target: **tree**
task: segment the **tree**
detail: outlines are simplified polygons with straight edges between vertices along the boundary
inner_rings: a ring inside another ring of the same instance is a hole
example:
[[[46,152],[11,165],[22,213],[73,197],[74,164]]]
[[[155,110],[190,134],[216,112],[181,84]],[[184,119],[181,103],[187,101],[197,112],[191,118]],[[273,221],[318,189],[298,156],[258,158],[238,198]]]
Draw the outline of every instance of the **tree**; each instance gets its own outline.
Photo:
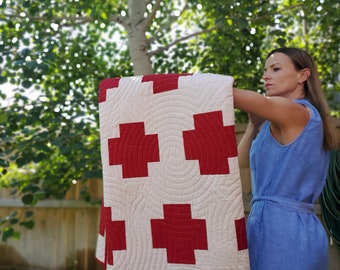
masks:
[[[0,2],[0,66],[1,101],[0,124],[0,162],[1,170],[0,186],[14,189],[25,204],[34,205],[38,200],[48,198],[62,199],[74,180],[83,181],[101,177],[100,151],[98,125],[97,91],[99,83],[103,78],[154,73],[207,72],[233,75],[238,86],[261,91],[261,73],[264,53],[269,49],[278,45],[293,45],[306,48],[318,58],[327,92],[332,105],[332,96],[339,91],[339,83],[334,79],[339,72],[339,5],[336,1],[318,2],[307,0],[302,4],[297,1],[250,1],[168,0],[136,0],[80,1],[76,0],[60,1],[49,0],[43,1],[9,0]],[[14,88],[10,103],[8,91],[3,91],[9,82]],[[238,120],[246,121],[246,114],[237,114]],[[92,201],[85,189],[82,194],[86,200]],[[14,232],[10,231],[6,236],[13,236]],[[322,45],[322,51],[315,48]]]
[[[240,87],[263,91],[263,86],[260,80],[266,54],[274,48],[283,46],[304,48],[315,58],[318,65],[320,75],[326,95],[335,115],[339,116],[340,101],[339,96],[340,83],[339,78],[340,63],[339,56],[340,4],[336,1],[316,1],[306,0],[302,2],[293,0],[287,1],[263,1],[240,1],[233,4],[225,3],[226,7],[219,2],[207,1],[203,6],[208,16],[216,21],[224,23],[225,26],[217,29],[217,38],[211,35],[205,37],[205,44],[208,48],[199,64],[201,71],[209,71],[212,62],[214,66],[214,72],[225,74],[233,74],[235,81]]]
[[[23,204],[34,205],[39,199],[52,198],[62,199],[74,180],[81,181],[101,177],[100,150],[98,129],[97,90],[100,80],[106,77],[125,76],[152,72],[151,58],[161,54],[176,44],[174,40],[180,34],[175,31],[170,35],[173,24],[178,25],[178,17],[185,15],[187,19],[180,22],[183,26],[195,13],[190,11],[190,4],[185,5],[180,1],[108,1],[104,4],[100,1],[81,3],[77,1],[17,1],[0,2],[1,55],[0,59],[1,69],[0,82],[15,85],[13,99],[4,106],[0,115],[1,135],[0,153],[1,177],[1,186],[12,189],[22,198]],[[7,226],[3,231],[3,240],[16,235],[9,224],[15,224],[19,222],[14,214],[0,222]],[[155,68],[155,72],[181,72],[178,68],[162,66],[162,70]],[[0,95],[2,100],[6,101],[8,93],[2,88]],[[90,202],[88,192],[84,191],[83,196]],[[29,219],[24,225],[32,227]],[[168,38],[174,38],[171,43],[167,43]]]

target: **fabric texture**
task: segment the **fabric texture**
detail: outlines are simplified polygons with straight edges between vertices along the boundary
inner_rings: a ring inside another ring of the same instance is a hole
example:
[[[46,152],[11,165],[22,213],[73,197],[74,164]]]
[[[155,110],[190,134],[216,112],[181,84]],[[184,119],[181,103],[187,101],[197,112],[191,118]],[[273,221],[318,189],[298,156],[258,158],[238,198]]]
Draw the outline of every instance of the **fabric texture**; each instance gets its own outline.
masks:
[[[328,269],[328,243],[326,233],[321,223],[314,213],[314,204],[322,190],[326,179],[329,161],[329,152],[322,149],[323,137],[322,122],[319,113],[308,101],[303,99],[294,101],[310,108],[311,118],[301,134],[294,141],[287,145],[280,145],[270,133],[269,122],[265,122],[260,132],[251,147],[250,156],[253,200],[251,211],[247,221],[247,232],[251,270],[295,270],[319,270]]]
[[[104,188],[96,256],[98,261],[104,264],[106,269],[181,269],[249,269],[249,264],[242,194],[237,155],[237,148],[234,130],[234,117],[232,91],[233,77],[213,74],[158,74],[152,75],[105,79],[101,82],[99,96],[100,133]]]

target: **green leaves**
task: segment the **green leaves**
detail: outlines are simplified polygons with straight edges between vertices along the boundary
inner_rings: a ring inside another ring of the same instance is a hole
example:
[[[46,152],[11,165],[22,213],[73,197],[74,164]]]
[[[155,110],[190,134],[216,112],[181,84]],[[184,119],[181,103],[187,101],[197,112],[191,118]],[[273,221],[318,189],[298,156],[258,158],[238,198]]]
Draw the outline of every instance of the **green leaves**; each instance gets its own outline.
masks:
[[[27,229],[33,229],[34,227],[34,221],[32,220],[28,220],[30,221],[24,221],[20,222],[20,226],[22,226],[26,228]]]
[[[0,232],[2,235],[1,239],[4,243],[5,242],[10,238],[12,238],[18,240],[20,237],[20,233],[16,231],[11,227],[4,227],[2,231],[0,231]]]
[[[2,124],[6,122],[8,118],[7,114],[3,112],[0,112],[0,124]]]
[[[24,204],[27,205],[32,205],[34,201],[34,196],[31,194],[25,194],[21,199]]]
[[[34,227],[34,221],[32,220],[33,216],[33,211],[29,210],[27,210],[22,218],[17,211],[14,211],[4,218],[0,218],[0,231],[1,241],[5,242],[9,239],[11,238],[17,240],[20,238],[21,233],[19,231],[21,226],[22,227],[28,229],[33,229]]]

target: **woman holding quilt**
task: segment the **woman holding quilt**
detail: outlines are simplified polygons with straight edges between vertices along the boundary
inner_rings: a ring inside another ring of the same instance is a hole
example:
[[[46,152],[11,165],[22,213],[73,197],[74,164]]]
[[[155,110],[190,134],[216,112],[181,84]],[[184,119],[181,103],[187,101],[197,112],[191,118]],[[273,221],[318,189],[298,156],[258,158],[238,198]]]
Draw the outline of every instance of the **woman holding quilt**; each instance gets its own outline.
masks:
[[[305,270],[319,270],[328,268],[328,238],[321,223],[314,213],[314,204],[323,189],[327,174],[330,155],[330,150],[336,147],[336,137],[332,130],[331,121],[327,104],[323,93],[315,64],[311,56],[302,50],[294,48],[279,48],[269,53],[265,65],[263,76],[267,97],[252,91],[234,89],[234,106],[249,113],[250,120],[246,131],[239,145],[239,159],[240,167],[251,167],[252,191],[251,211],[247,221],[247,233],[251,270],[257,270]]]

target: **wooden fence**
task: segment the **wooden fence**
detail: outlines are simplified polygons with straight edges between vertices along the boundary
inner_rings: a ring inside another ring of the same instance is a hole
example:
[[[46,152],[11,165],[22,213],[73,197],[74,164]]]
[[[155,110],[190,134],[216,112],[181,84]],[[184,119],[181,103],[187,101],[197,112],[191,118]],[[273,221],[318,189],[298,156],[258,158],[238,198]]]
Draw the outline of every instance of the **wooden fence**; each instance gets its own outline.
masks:
[[[82,187],[82,183],[77,183],[71,189],[64,200],[59,201],[53,200],[40,201],[33,209],[34,213],[35,226],[33,230],[29,230],[25,229],[21,230],[21,236],[20,240],[9,239],[5,244],[0,242],[0,269],[23,270],[31,269],[38,270],[100,270],[104,268],[95,260],[95,249],[98,230],[100,211],[99,206],[93,206],[88,203],[79,200],[79,194]],[[7,190],[0,190],[0,218],[9,214],[13,211],[17,211],[19,216],[23,216],[27,209],[18,198],[11,196]],[[250,188],[249,169],[241,169],[241,174],[244,199],[245,213],[249,213]],[[92,180],[85,183],[91,192],[91,196],[95,198],[101,198],[102,194],[102,182],[99,180]],[[335,246],[330,244],[330,270],[337,269],[340,264],[340,259]],[[237,124],[236,131],[237,141],[241,138],[246,126],[245,124]],[[320,208],[317,204],[316,212],[320,218],[321,213]],[[340,137],[340,119],[336,119],[339,132]]]
[[[48,200],[39,202],[33,209],[34,215],[35,226],[33,230],[21,229],[21,236],[20,240],[9,239],[6,243],[0,243],[0,269],[42,269],[89,270],[93,270],[102,269],[95,259],[95,250],[99,221],[100,210],[99,206],[94,206],[79,199],[79,194],[82,187],[82,183],[76,183],[71,189],[64,200]],[[10,195],[5,191],[0,191],[0,217],[5,216],[14,211],[17,211],[19,216],[23,217],[28,207],[23,206],[20,200]],[[101,198],[102,190],[102,181],[98,180],[90,180],[86,185],[90,188],[93,198]]]

